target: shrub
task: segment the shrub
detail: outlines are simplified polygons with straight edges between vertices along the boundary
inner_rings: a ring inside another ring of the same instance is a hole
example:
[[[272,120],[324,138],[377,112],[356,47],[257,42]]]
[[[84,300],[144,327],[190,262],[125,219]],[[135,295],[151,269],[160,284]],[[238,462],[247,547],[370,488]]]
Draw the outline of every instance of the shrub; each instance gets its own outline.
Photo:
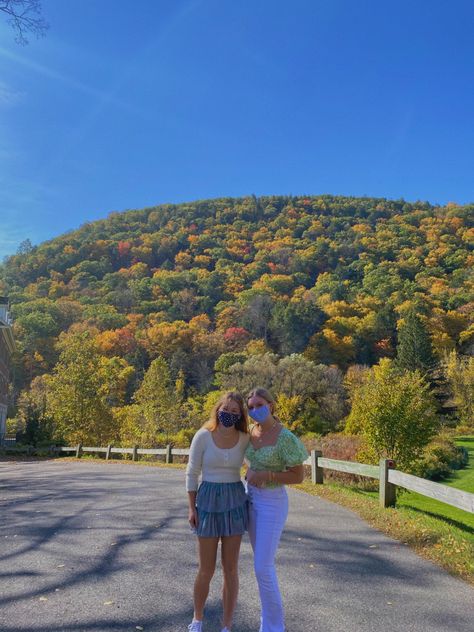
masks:
[[[423,477],[432,480],[441,480],[450,476],[454,470],[460,469],[466,465],[468,461],[468,454],[465,448],[456,446],[454,439],[445,434],[440,434],[431,441],[425,449],[422,460],[416,465],[413,471],[417,476]]]
[[[193,437],[196,432],[196,428],[186,428],[181,430],[170,437],[170,444],[177,448],[188,448],[190,445]]]
[[[365,454],[369,461],[377,464],[380,458],[394,459],[400,469],[406,471],[415,464],[422,455],[423,449],[435,434],[438,422],[435,412],[435,403],[427,383],[419,372],[399,371],[391,360],[384,358],[370,370],[368,379],[354,394],[351,411],[347,419],[346,432],[359,434],[363,437],[366,444]]]
[[[320,450],[325,458],[357,462],[363,462],[360,457],[364,447],[364,442],[362,437],[358,435],[351,435],[340,433],[330,433],[322,437],[314,433],[307,433],[301,438],[308,451],[314,450]],[[351,485],[356,485],[365,489],[373,488],[374,482],[370,479],[356,475],[333,471],[328,469],[324,471],[324,477],[325,479]]]

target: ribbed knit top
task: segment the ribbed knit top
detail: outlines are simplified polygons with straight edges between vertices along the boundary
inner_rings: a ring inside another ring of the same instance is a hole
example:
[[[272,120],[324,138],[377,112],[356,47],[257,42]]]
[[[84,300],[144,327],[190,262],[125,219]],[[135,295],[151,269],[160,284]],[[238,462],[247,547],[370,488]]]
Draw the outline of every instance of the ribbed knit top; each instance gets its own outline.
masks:
[[[236,482],[240,481],[240,470],[243,463],[244,455],[249,442],[249,435],[240,431],[238,441],[234,447],[228,449],[220,448],[215,444],[211,431],[203,427],[197,432],[192,441],[190,449],[189,459],[186,471],[186,491],[197,491],[200,475],[203,481],[226,483]]]

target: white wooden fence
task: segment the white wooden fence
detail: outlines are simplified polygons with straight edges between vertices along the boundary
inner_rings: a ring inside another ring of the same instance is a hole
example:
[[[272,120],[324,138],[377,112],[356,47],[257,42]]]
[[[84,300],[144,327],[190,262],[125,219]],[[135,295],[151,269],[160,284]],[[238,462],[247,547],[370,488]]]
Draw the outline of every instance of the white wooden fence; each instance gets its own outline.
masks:
[[[331,459],[323,457],[321,451],[311,450],[311,456],[303,464],[311,467],[311,479],[314,484],[324,484],[324,470],[330,470],[358,475],[374,479],[379,481],[379,502],[381,506],[386,507],[394,506],[396,501],[396,488],[399,487],[413,491],[470,513],[474,513],[474,494],[421,478],[396,470],[394,462],[388,459],[381,459],[378,466],[354,462]],[[103,453],[107,460],[113,458],[113,454],[124,454],[132,456],[132,460],[136,461],[142,455],[150,455],[163,456],[166,463],[173,463],[173,456],[189,456],[189,449],[175,448],[169,445],[164,448],[140,448],[136,446],[125,448],[121,448],[110,445],[103,447],[85,446],[79,444],[75,446],[51,446],[48,451],[52,456],[64,453],[74,453],[79,459],[83,453]],[[5,448],[9,452],[33,454],[35,449],[31,446]]]

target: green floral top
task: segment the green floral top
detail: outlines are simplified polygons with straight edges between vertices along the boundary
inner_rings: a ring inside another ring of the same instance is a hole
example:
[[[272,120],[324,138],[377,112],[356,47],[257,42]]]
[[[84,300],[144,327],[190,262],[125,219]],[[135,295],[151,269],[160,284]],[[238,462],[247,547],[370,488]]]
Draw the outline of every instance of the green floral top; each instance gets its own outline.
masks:
[[[275,445],[254,448],[250,441],[245,453],[245,460],[250,468],[256,471],[261,470],[280,472],[285,471],[287,468],[302,464],[309,456],[307,451],[303,444],[292,432],[285,428],[282,428],[279,434],[278,439]],[[277,483],[273,483],[266,486],[281,486]]]

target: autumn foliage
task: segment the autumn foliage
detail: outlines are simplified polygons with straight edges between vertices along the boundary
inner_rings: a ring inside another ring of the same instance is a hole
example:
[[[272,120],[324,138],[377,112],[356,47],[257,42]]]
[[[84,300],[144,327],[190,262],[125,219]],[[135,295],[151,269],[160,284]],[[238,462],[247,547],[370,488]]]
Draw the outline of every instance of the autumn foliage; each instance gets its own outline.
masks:
[[[425,202],[326,196],[277,196],[215,199],[116,213],[37,246],[22,248],[0,266],[0,294],[10,296],[18,353],[15,359],[13,400],[10,415],[16,416],[35,379],[58,375],[66,335],[88,334],[92,366],[102,366],[100,376],[129,367],[121,401],[112,407],[107,396],[89,406],[103,415],[104,429],[126,421],[128,428],[144,427],[136,408],[120,413],[125,406],[139,406],[134,399],[152,362],[159,358],[171,384],[179,380],[190,415],[200,423],[218,387],[231,384],[234,375],[245,386],[247,366],[256,380],[274,370],[261,359],[267,353],[278,376],[280,362],[295,355],[287,370],[300,370],[305,360],[322,382],[309,393],[281,391],[281,404],[298,432],[313,427],[324,433],[339,427],[348,410],[348,396],[342,385],[342,375],[354,366],[375,366],[384,358],[397,359],[397,347],[412,313],[423,327],[425,345],[431,364],[441,364],[447,352],[468,357],[474,350],[473,227],[474,206],[435,207]],[[452,401],[464,411],[472,405],[460,403],[462,378],[457,379]],[[449,361],[450,376],[457,375],[453,366],[467,367],[465,360]]]

